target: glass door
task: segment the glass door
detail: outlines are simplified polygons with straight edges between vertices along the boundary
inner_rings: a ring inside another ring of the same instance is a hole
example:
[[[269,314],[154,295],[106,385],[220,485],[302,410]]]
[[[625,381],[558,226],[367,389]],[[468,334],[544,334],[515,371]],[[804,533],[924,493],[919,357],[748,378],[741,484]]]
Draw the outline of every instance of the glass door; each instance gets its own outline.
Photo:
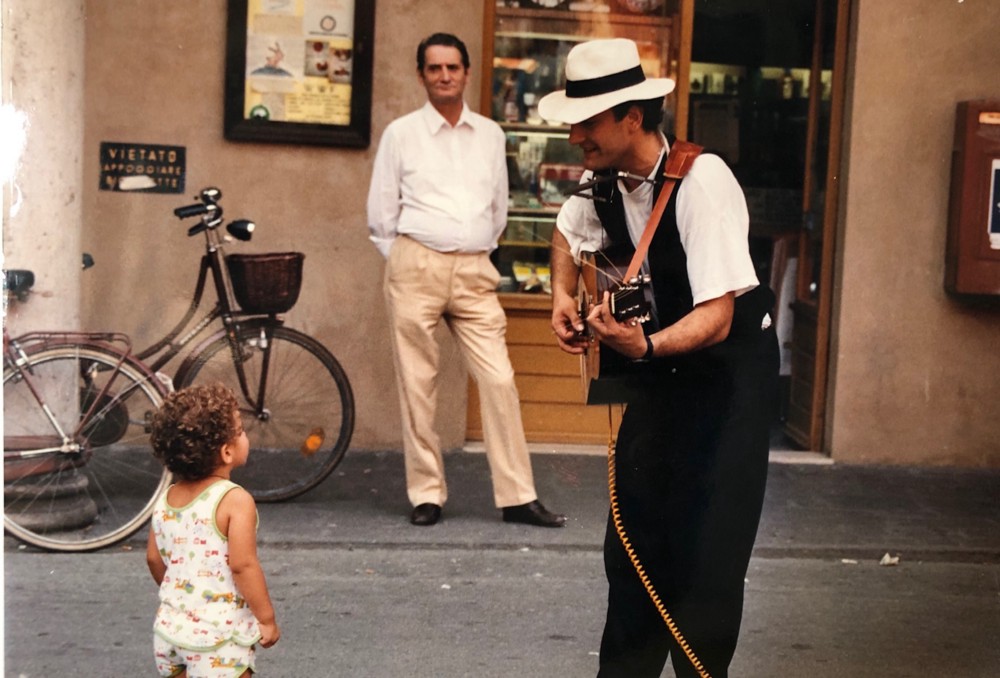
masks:
[[[836,231],[842,121],[844,107],[847,37],[850,0],[816,0],[814,41],[811,74],[820,74],[830,85],[810,92],[802,216],[798,253],[798,267],[793,304],[794,326],[791,344],[791,377],[788,413],[785,430],[797,443],[810,450],[824,450],[824,431],[829,350],[834,243]]]
[[[778,298],[773,316],[781,348],[781,399],[774,425],[774,445],[821,450],[829,328],[833,230],[836,223],[836,203],[847,22],[849,0],[770,0],[765,4],[734,0],[696,1],[689,73],[688,138],[726,160],[744,189],[750,214],[750,248],[760,281],[769,283]]]

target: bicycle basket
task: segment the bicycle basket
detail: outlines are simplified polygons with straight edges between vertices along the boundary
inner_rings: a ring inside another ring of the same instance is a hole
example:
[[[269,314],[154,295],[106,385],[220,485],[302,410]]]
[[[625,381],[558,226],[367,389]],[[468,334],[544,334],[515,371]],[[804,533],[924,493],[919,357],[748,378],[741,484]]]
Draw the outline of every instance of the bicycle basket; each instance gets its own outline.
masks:
[[[300,290],[304,254],[297,252],[253,254],[231,254],[226,257],[234,294],[239,305],[245,312],[261,314],[283,313],[289,311],[297,301]]]

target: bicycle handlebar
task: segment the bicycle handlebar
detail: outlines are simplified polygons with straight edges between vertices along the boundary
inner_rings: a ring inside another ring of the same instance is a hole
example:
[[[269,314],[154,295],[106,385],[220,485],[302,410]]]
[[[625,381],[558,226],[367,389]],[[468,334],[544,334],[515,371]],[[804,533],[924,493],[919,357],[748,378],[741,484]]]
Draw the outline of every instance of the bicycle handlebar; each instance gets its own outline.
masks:
[[[202,232],[215,229],[222,223],[223,209],[218,203],[222,196],[222,191],[214,187],[206,187],[196,197],[197,203],[180,207],[174,209],[174,215],[181,219],[201,216],[201,222],[189,228],[187,234],[192,236]],[[235,237],[240,240],[249,240],[255,225],[248,220],[242,219],[233,222],[227,226],[227,230]]]
[[[182,219],[204,214],[208,212],[208,205],[199,203],[197,204],[189,205],[177,208],[174,211],[175,216]]]
[[[188,229],[188,237],[215,227],[221,224],[223,211],[217,202],[222,196],[221,191],[213,186],[202,190],[196,198],[200,202],[176,208],[173,213],[180,219],[202,216],[201,223],[194,225]]]
[[[199,202],[194,204],[175,208],[174,212],[175,216],[182,219],[202,215],[209,215],[217,218],[221,217],[222,209],[218,202],[222,196],[222,192],[217,188],[213,187],[209,187],[202,190],[196,198]]]

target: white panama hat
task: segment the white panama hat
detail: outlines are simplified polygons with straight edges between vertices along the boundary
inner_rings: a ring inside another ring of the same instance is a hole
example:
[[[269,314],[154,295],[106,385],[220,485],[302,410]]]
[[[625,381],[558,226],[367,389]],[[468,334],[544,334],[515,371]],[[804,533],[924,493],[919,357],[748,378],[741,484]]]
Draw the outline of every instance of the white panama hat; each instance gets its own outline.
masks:
[[[553,92],[543,97],[538,104],[539,115],[545,120],[575,124],[627,101],[639,101],[662,97],[674,90],[675,82],[668,78],[646,78],[643,72],[636,44],[630,39],[617,38],[588,41],[574,46],[567,55],[566,69],[567,89]]]

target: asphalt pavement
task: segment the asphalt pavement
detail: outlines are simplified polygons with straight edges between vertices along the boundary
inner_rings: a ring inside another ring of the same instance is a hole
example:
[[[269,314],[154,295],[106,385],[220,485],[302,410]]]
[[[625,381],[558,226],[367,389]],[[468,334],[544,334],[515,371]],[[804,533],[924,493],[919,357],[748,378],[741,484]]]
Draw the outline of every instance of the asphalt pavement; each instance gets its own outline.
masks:
[[[603,455],[563,453],[534,455],[535,482],[545,506],[570,516],[564,529],[545,529],[503,523],[494,506],[485,456],[460,450],[445,455],[450,494],[442,522],[426,529],[410,526],[400,452],[352,450],[327,482],[301,498],[282,504],[260,505],[260,552],[284,636],[276,647],[258,652],[258,676],[570,677],[595,675],[606,597],[601,552],[607,509],[607,463]],[[743,632],[730,675],[754,677],[1000,677],[1000,470],[863,467],[818,463],[816,455],[786,453],[773,456],[762,522],[747,577]],[[124,544],[91,554],[49,554],[5,538],[5,677],[30,678],[76,675],[130,677],[155,675],[151,660],[151,628],[157,594],[144,562],[144,533]]]

